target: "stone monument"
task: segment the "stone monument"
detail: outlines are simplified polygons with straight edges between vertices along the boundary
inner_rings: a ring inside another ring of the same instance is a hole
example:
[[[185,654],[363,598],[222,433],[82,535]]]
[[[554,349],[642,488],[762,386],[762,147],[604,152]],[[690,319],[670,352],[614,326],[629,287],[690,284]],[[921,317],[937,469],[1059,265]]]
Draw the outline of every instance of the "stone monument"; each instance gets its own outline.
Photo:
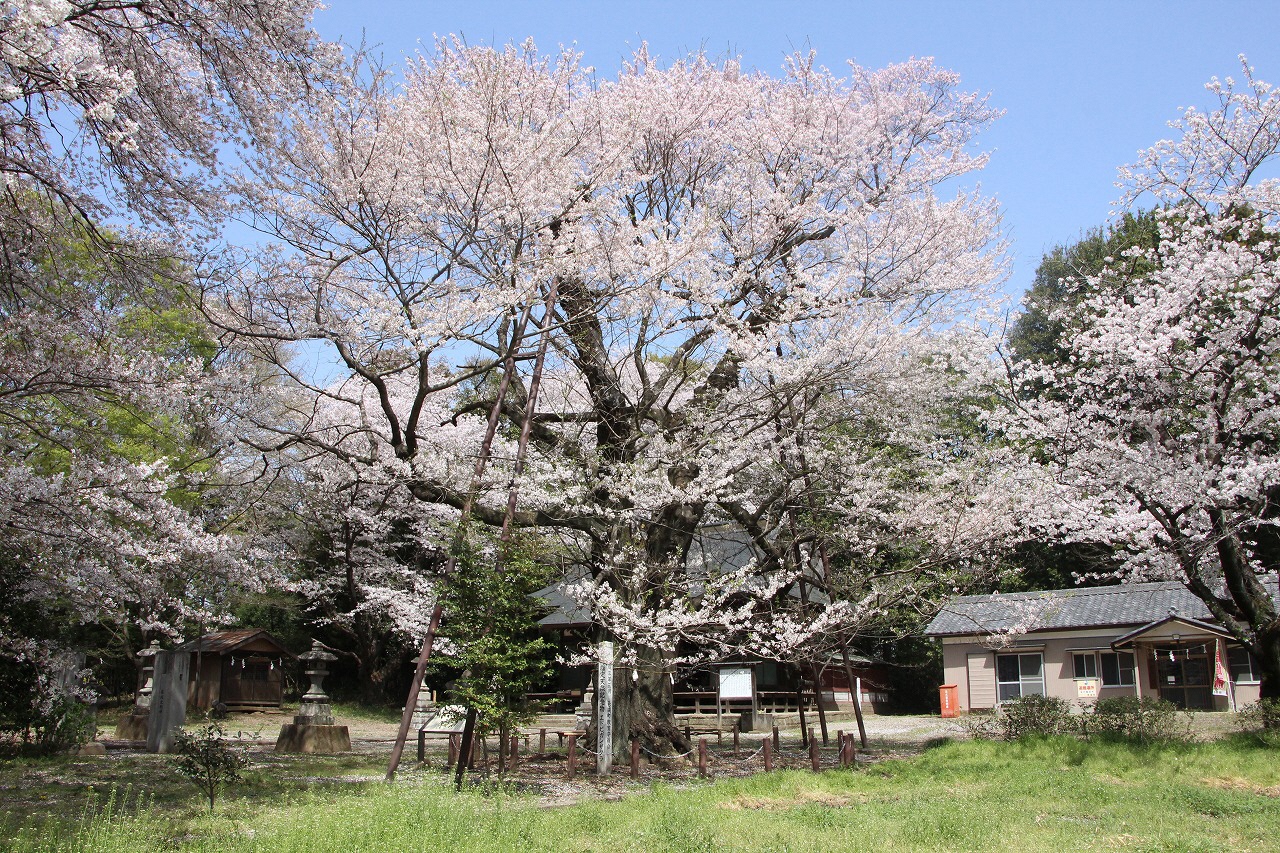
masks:
[[[174,734],[184,723],[188,696],[190,669],[190,655],[186,652],[176,651],[160,651],[154,655],[153,690],[150,697],[149,716],[147,731],[147,751],[153,753],[167,753],[172,751]]]
[[[317,640],[313,640],[311,649],[298,657],[305,667],[305,671],[310,680],[310,687],[302,697],[298,713],[291,724],[283,724],[275,748],[275,752],[310,753],[333,753],[351,751],[350,737],[347,725],[335,725],[330,699],[323,690],[322,683],[328,672],[326,664],[338,659]]]

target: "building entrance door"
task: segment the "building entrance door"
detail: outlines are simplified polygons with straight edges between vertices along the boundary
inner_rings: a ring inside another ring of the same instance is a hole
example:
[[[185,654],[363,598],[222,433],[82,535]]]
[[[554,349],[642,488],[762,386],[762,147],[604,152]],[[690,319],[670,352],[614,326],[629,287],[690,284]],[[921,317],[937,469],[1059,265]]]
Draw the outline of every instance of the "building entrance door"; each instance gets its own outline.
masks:
[[[1206,644],[1197,646],[1158,647],[1153,650],[1156,667],[1156,681],[1160,697],[1185,710],[1212,710],[1212,665],[1209,652],[1210,646]]]

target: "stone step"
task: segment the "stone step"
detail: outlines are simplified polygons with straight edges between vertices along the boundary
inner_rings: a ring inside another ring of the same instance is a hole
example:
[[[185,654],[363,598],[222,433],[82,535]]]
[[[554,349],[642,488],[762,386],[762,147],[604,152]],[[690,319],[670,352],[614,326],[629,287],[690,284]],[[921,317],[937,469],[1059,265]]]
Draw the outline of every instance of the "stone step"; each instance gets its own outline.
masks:
[[[550,731],[567,731],[576,729],[578,721],[574,714],[544,714],[538,716],[533,722],[521,728],[535,731],[544,727]]]

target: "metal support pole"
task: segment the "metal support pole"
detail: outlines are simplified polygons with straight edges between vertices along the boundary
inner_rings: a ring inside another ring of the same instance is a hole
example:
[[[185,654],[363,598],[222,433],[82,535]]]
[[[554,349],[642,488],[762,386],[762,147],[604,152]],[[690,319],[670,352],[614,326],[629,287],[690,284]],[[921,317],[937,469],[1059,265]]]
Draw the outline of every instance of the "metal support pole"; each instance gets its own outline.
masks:
[[[815,703],[819,719],[823,746],[828,745],[829,739],[828,730],[825,710],[822,703],[821,669],[816,663],[811,667],[814,689]]]

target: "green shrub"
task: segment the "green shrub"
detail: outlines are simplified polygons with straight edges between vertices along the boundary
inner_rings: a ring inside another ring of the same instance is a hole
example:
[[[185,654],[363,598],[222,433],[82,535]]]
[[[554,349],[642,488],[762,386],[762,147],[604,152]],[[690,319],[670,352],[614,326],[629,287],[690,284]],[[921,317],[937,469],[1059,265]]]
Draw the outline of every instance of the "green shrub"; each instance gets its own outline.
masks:
[[[92,739],[96,732],[96,716],[88,705],[71,696],[63,696],[50,702],[44,707],[34,705],[21,720],[0,725],[0,752],[46,755],[73,749]]]
[[[1190,739],[1190,714],[1181,715],[1174,704],[1165,700],[1147,697],[1124,696],[1101,699],[1095,705],[1092,711],[1083,718],[1082,723],[1086,736],[1130,740],[1143,743],[1185,741]]]
[[[1038,695],[1027,695],[1000,705],[1000,722],[1003,738],[1010,741],[1029,736],[1050,736],[1075,732],[1070,703],[1060,698]]]
[[[243,750],[233,746],[224,738],[224,730],[216,723],[211,723],[192,732],[178,731],[174,737],[175,766],[178,771],[192,780],[207,797],[210,811],[214,810],[215,796],[224,785],[240,780],[239,770],[248,764],[248,759]]]
[[[971,738],[983,740],[1002,739],[1010,742],[1028,736],[1048,736],[1074,733],[1076,729],[1070,705],[1063,699],[1039,695],[1029,695],[1002,703],[991,713],[969,714],[959,720],[959,725]]]
[[[970,738],[977,740],[994,740],[1002,737],[1001,718],[997,710],[985,711],[979,710],[964,715],[955,721]]]
[[[1263,743],[1269,746],[1280,746],[1280,699],[1267,698],[1243,707],[1238,711],[1237,720],[1243,730],[1247,733],[1253,735]]]

